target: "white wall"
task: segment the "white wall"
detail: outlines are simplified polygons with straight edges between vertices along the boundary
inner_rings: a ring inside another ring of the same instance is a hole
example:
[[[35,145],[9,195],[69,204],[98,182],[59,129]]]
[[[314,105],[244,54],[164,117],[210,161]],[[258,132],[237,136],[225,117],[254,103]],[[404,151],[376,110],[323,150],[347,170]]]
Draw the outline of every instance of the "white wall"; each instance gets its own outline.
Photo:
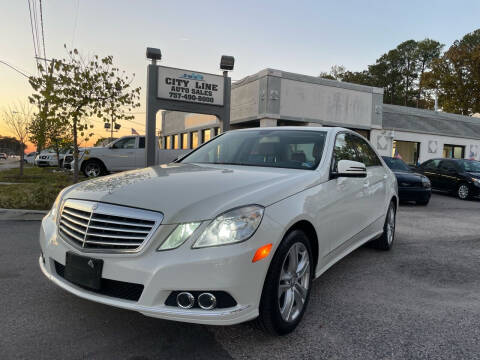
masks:
[[[250,117],[258,117],[259,109],[259,80],[256,80],[241,86],[232,88],[231,97],[231,121],[232,123],[240,119],[244,119]]]
[[[372,130],[371,132],[370,141],[380,154],[386,156],[392,156],[392,140],[419,142],[420,144],[419,162],[423,162],[429,159],[443,157],[443,148],[445,143],[446,144],[465,146],[465,159],[473,158],[476,160],[480,160],[480,140],[468,139],[418,133],[400,131],[384,130]],[[383,145],[387,143],[387,147]]]
[[[280,115],[286,117],[301,118],[312,119],[334,123],[340,123],[352,127],[359,126],[370,127],[372,122],[372,93],[347,89],[343,88],[310,83],[286,79],[282,79],[280,101]]]

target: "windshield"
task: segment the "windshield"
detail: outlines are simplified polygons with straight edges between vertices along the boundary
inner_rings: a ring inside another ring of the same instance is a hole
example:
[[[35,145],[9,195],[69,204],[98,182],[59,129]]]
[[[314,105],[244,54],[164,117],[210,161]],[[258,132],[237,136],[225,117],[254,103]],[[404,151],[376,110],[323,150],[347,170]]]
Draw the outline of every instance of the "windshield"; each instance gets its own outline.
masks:
[[[237,131],[229,132],[215,138],[181,160],[182,163],[202,163],[270,167],[312,170],[318,166],[322,156],[326,136],[326,132],[322,131],[288,130],[249,130],[247,131]]]
[[[465,172],[476,172],[480,173],[480,163],[479,161],[469,160],[462,160],[464,161],[459,161],[460,165]]]
[[[383,157],[384,160],[388,167],[392,170],[411,172],[411,170],[406,163],[402,160],[398,158],[387,157]]]

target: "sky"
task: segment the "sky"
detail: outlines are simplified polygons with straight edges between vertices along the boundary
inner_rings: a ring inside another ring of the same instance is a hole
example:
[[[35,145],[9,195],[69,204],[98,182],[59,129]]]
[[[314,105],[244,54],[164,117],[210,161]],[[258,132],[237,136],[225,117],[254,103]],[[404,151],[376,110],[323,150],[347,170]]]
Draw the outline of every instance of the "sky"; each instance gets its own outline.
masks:
[[[113,55],[115,65],[135,76],[134,85],[142,87],[141,104],[132,123],[123,122],[122,129],[117,135],[127,135],[133,128],[144,134],[146,67],[148,62],[144,54],[147,46],[160,48],[163,56],[162,65],[220,74],[219,63],[222,54],[235,56],[235,70],[230,74],[234,81],[269,67],[314,76],[336,64],[345,66],[348,70],[361,71],[384,53],[407,39],[421,40],[428,37],[439,41],[447,47],[467,33],[479,28],[480,1],[476,0],[415,0],[393,1],[389,0],[287,1],[279,0],[243,1],[99,0],[42,0],[46,54],[47,58],[62,58],[65,54],[64,43],[70,48],[77,48],[85,57],[96,54],[100,56]],[[0,0],[0,61],[6,61],[28,74],[35,74],[35,59],[27,0]],[[13,104],[26,101],[32,92],[26,78],[0,62],[0,111]],[[94,121],[96,136],[107,136],[102,121]],[[11,135],[6,128],[0,118],[0,135]]]

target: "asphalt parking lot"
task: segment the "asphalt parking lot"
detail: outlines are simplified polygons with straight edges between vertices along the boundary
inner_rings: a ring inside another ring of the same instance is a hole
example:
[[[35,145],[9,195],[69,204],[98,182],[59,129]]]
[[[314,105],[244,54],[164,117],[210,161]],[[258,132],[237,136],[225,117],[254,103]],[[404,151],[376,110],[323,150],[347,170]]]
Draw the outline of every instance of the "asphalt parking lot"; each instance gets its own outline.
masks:
[[[39,222],[0,221],[0,359],[55,359],[222,359],[227,358],[248,359],[479,359],[480,348],[480,201],[462,201],[448,196],[434,194],[428,207],[402,205],[398,214],[396,243],[393,250],[385,253],[362,247],[334,266],[314,283],[308,311],[297,331],[285,337],[275,338],[259,332],[250,324],[227,327],[213,327],[178,323],[148,318],[139,314],[90,302],[71,295],[47,281],[41,273],[37,263],[39,248],[37,241]]]

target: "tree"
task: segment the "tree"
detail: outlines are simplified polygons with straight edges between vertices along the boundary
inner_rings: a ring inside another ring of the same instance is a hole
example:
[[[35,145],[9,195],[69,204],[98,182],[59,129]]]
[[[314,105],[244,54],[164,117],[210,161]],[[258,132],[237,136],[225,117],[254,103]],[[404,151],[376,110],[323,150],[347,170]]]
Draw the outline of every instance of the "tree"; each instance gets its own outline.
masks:
[[[321,72],[320,77],[370,86],[381,87],[384,89],[384,102],[392,104],[401,104],[409,106],[425,107],[429,107],[431,102],[430,93],[424,91],[423,83],[420,80],[424,73],[430,70],[432,64],[435,59],[439,57],[443,45],[434,40],[427,39],[418,42],[414,40],[408,40],[400,44],[395,48],[385,53],[376,60],[375,64],[369,65],[367,70],[356,72],[348,71],[342,66],[334,65],[329,73]],[[412,97],[416,97],[416,101],[413,101]]]
[[[20,176],[24,175],[23,174],[24,162],[24,151],[26,147],[25,143],[27,139],[28,135],[29,126],[32,119],[32,110],[31,106],[25,104],[19,103],[19,104],[12,106],[8,108],[3,111],[3,118],[4,122],[9,129],[18,139],[21,145],[20,154]]]
[[[404,91],[404,103],[405,107],[408,104],[409,96],[413,93],[412,88],[413,81],[418,77],[417,73],[418,65],[418,48],[416,40],[408,40],[398,45],[396,49],[399,55],[399,65],[398,69],[402,75],[403,79]]]
[[[439,94],[439,101],[444,111],[467,115],[471,115],[480,111],[480,28],[471,33],[467,34],[460,40],[456,40],[449,49],[445,52],[441,58],[433,60],[431,64],[431,71],[424,74],[422,84],[429,89],[436,89]]]
[[[22,145],[19,140],[14,137],[8,136],[1,136],[0,134],[0,152],[4,152],[8,154],[13,153],[21,153],[22,147]]]
[[[422,99],[423,84],[422,79],[424,76],[425,72],[431,69],[432,62],[440,57],[441,51],[444,45],[434,40],[427,38],[417,43],[417,56],[419,64],[419,72],[418,76],[419,80],[418,90],[417,107],[419,107],[419,103]],[[424,102],[428,99],[423,99]]]
[[[32,102],[43,101],[48,103],[48,116],[53,114],[60,124],[67,124],[71,131],[73,144],[74,166],[74,181],[78,180],[79,169],[78,164],[78,157],[79,137],[87,138],[93,134],[87,132],[94,126],[88,124],[87,119],[91,117],[105,118],[105,114],[116,121],[123,119],[130,119],[134,117],[126,112],[139,106],[139,98],[140,88],[131,88],[132,77],[127,76],[124,72],[120,72],[119,68],[113,66],[113,56],[107,56],[100,59],[97,54],[90,60],[84,59],[75,48],[74,50],[68,51],[68,57],[60,60],[55,59],[51,61],[51,73],[42,70],[39,76],[30,78],[30,84],[36,93],[31,98]],[[46,90],[50,85],[51,91]]]
[[[344,72],[345,74],[346,68],[342,65],[333,65],[331,68],[329,73],[324,72],[320,73],[319,77],[327,79],[334,80],[342,81],[343,77]]]

